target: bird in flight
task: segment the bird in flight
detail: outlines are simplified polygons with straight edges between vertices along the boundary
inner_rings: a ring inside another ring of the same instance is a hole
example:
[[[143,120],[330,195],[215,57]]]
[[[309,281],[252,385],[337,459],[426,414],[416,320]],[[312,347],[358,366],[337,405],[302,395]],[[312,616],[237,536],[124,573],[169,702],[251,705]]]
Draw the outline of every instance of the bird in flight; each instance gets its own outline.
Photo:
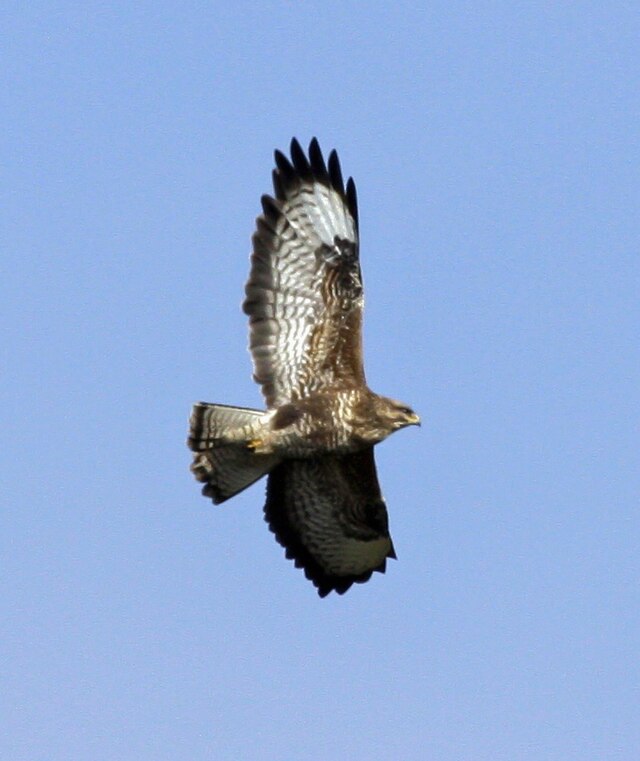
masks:
[[[317,140],[313,138],[306,154],[296,139],[291,142],[290,159],[276,150],[273,177],[274,194],[262,196],[262,213],[257,219],[243,311],[249,316],[250,347],[256,381],[262,388],[267,410],[261,410],[200,402],[192,408],[188,444],[193,453],[192,473],[204,485],[202,493],[218,505],[268,474],[264,514],[269,527],[287,554],[315,586],[321,598],[333,591],[343,595],[355,582],[366,582],[374,571],[385,572],[386,558],[396,558],[389,531],[387,512],[378,481],[373,448],[393,432],[421,421],[408,405],[374,393],[366,385],[362,352],[363,289],[359,257],[358,216],[355,184],[350,177],[345,186],[337,153],[332,150],[326,164]]]

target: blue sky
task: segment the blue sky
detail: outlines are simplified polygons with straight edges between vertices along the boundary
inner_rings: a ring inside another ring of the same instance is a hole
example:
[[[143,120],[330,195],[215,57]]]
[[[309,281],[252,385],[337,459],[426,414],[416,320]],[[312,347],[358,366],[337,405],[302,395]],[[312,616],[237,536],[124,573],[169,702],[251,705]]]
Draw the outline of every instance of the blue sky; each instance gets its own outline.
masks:
[[[2,377],[2,668],[0,757],[13,761],[343,760],[376,757],[446,761],[633,761],[640,748],[638,387],[640,20],[634,3],[325,3],[8,3],[2,11],[2,180],[0,308],[4,329]],[[259,406],[259,388],[252,383],[242,299],[252,230],[261,194],[269,190],[273,148],[286,148],[293,136],[339,150],[345,173],[358,182],[366,295],[365,356],[370,386],[414,405],[425,421],[380,445],[377,457],[399,560],[367,584],[322,601],[276,544],[262,520],[263,483],[219,508],[200,497],[184,441],[190,405],[200,399]]]

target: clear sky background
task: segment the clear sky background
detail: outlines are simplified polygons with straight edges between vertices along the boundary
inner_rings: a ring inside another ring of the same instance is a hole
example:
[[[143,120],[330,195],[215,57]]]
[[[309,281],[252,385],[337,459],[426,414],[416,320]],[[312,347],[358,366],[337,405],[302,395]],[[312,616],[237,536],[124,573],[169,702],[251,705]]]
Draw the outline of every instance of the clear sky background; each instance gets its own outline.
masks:
[[[638,513],[640,16],[635,2],[323,2],[143,3],[5,3],[1,12],[2,186],[1,219],[2,568],[0,758],[10,761],[130,761],[430,759],[437,761],[634,761],[640,757],[640,543]],[[219,508],[204,499],[190,473],[185,437],[190,406],[197,399],[260,406],[246,350],[246,323],[240,309],[258,197],[269,190],[273,148],[286,149],[292,136],[338,148],[344,171],[358,183],[366,292],[365,359],[371,387],[409,402],[423,416],[423,428],[403,431],[378,447],[378,464],[399,559],[368,583],[322,601],[274,541],[262,519],[264,482]]]

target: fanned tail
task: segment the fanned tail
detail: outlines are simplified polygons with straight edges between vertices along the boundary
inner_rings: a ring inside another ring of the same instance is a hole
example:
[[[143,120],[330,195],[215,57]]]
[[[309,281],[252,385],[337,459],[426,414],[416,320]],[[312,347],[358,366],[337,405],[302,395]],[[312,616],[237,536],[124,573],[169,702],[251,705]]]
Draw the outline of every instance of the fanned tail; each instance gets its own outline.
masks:
[[[241,437],[236,436],[236,441],[229,441],[230,434],[246,429],[248,439],[252,430],[259,426],[260,419],[265,413],[253,409],[214,404],[198,403],[193,408],[190,420],[189,448],[194,452],[194,460],[190,468],[197,480],[205,484],[202,493],[218,504],[241,492],[271,470],[279,462],[276,456],[257,454],[247,447]]]

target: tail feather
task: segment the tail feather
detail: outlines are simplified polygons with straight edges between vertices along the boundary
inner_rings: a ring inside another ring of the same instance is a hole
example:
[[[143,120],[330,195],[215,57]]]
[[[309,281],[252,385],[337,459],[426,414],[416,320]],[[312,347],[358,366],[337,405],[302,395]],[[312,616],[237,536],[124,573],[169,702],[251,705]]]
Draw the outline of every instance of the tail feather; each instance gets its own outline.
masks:
[[[257,425],[264,414],[261,410],[200,402],[194,405],[190,419],[190,433],[188,441],[189,448],[194,452],[207,450],[220,444],[220,440],[234,430]]]
[[[278,457],[257,454],[247,447],[240,433],[245,429],[250,439],[250,431],[259,426],[260,418],[265,414],[258,410],[214,404],[199,403],[194,406],[190,420],[190,431],[188,445],[194,453],[194,460],[190,468],[197,480],[205,484],[202,491],[217,504],[223,502],[248,487],[271,470],[278,462]],[[236,432],[236,441],[229,442],[229,434]]]

